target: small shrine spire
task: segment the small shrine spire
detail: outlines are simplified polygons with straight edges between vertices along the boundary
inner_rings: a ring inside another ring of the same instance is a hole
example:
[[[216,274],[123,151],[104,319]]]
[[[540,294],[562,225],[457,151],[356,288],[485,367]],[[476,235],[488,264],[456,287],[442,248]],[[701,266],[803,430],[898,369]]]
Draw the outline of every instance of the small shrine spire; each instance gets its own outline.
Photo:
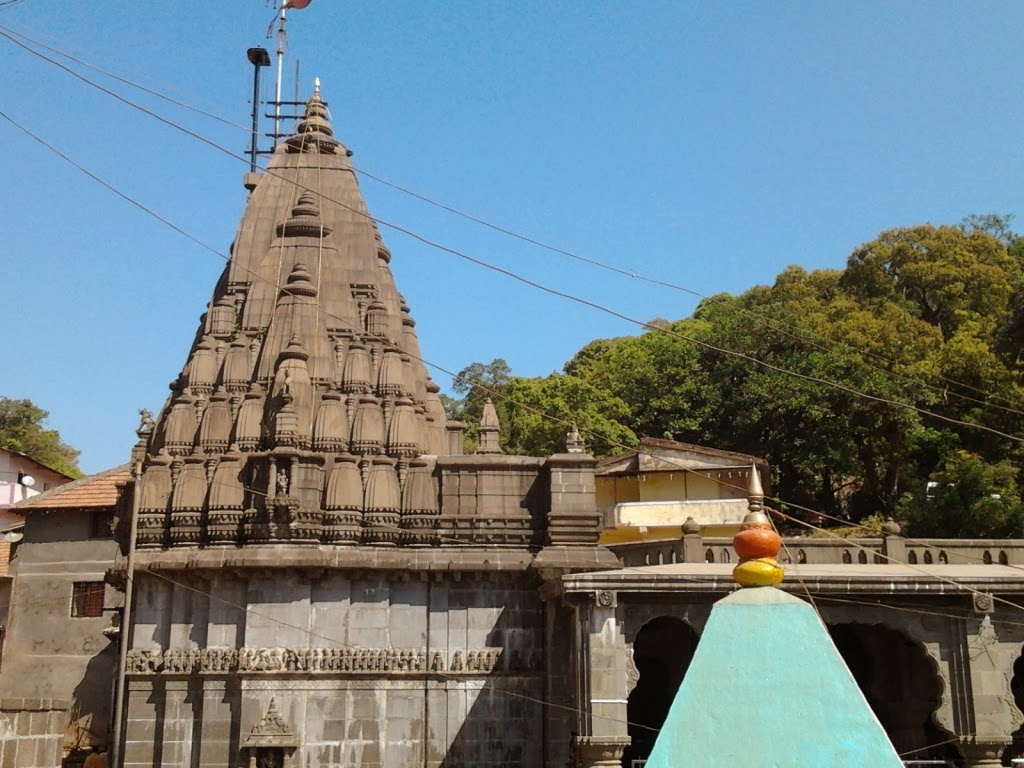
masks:
[[[487,398],[483,407],[479,427],[479,443],[476,450],[476,454],[500,454],[501,450],[499,442],[500,424],[496,409],[491,399]]]
[[[319,85],[319,78],[317,78],[314,92],[307,102],[303,119],[297,127],[297,134],[304,134],[314,132],[319,132],[329,136],[333,135],[333,128],[328,119],[327,108],[321,96]]]

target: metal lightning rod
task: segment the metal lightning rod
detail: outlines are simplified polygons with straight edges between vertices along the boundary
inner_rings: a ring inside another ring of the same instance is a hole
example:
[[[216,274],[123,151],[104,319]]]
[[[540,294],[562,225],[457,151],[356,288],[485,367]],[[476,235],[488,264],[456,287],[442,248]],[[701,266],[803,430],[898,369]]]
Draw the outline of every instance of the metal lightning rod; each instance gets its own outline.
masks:
[[[277,72],[275,96],[274,129],[274,138],[275,144],[280,133],[282,85],[283,75],[283,64],[286,40],[286,12],[289,2],[282,0],[280,9],[277,53]]]

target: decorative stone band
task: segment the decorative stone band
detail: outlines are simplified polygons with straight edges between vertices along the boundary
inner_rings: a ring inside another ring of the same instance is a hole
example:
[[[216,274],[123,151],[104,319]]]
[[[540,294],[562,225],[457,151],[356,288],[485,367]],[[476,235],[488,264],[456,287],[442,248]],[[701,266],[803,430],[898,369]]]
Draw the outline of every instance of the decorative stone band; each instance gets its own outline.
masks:
[[[533,650],[520,651],[497,648],[463,651],[457,650],[451,653],[421,649],[311,648],[205,648],[207,649],[132,650],[128,652],[127,669],[128,674],[257,673],[461,673],[465,674],[532,673],[541,671],[542,661],[540,654]]]

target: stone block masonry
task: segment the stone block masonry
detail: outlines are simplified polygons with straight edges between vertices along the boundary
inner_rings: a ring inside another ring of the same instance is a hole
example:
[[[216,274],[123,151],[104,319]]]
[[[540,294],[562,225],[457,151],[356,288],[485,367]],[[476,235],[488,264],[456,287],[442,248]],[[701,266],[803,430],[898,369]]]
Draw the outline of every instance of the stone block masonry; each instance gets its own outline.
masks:
[[[66,729],[68,725],[71,706],[69,701],[45,699],[12,699],[0,699],[0,768],[54,768],[59,765],[63,754]]]

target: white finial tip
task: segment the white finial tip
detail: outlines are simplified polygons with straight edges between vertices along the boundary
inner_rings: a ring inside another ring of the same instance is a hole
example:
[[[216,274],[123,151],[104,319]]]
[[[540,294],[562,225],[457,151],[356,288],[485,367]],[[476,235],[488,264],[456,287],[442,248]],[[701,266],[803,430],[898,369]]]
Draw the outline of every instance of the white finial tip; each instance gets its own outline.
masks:
[[[316,77],[314,81],[314,92],[315,94],[319,94],[320,90],[320,81],[319,77]]]

